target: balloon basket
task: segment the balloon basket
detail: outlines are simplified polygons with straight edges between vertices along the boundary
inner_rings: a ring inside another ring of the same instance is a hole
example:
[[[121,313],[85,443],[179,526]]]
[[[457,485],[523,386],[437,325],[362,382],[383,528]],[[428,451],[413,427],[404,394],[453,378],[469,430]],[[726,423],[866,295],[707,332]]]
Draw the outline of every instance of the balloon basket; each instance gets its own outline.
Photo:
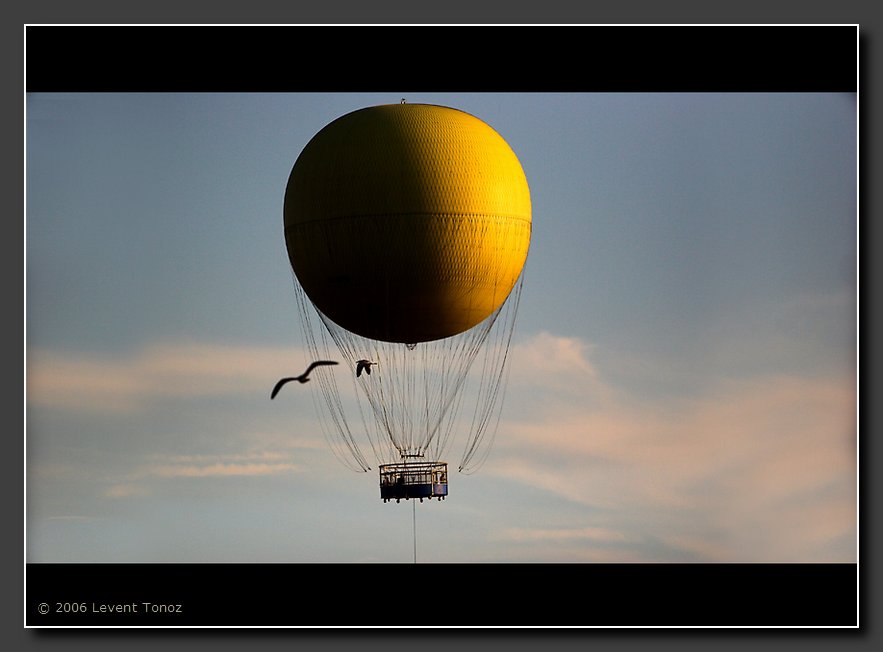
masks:
[[[402,500],[417,499],[421,501],[435,498],[442,501],[448,494],[447,477],[447,462],[437,462],[409,461],[400,463],[380,465],[379,469],[381,498],[385,502],[392,500],[398,502]]]

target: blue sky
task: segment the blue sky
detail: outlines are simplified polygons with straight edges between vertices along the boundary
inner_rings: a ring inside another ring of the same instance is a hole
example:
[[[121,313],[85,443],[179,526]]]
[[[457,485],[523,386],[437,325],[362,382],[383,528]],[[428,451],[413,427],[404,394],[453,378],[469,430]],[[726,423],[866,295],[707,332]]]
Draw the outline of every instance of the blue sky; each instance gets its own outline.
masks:
[[[452,474],[448,500],[416,505],[418,558],[426,562],[617,561],[856,561],[857,108],[854,95],[799,93],[407,94],[407,101],[447,105],[470,112],[494,127],[518,154],[531,188],[533,230],[502,418],[489,460],[476,475]],[[307,385],[271,402],[268,393],[277,379],[301,370],[305,357],[282,228],[282,199],[290,168],[308,140],[329,121],[357,108],[401,101],[402,94],[35,93],[26,99],[26,528],[28,561],[227,562],[410,562],[413,558],[412,504],[381,503],[375,472],[356,474],[337,462],[323,437]]]

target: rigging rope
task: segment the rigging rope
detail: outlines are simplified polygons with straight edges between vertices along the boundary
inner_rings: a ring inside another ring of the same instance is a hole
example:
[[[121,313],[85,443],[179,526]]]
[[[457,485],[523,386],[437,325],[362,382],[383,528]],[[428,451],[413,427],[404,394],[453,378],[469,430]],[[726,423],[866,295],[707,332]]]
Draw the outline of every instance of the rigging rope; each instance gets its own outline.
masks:
[[[340,381],[339,370],[317,369],[314,399],[324,434],[336,456],[350,469],[368,471],[373,463],[359,446],[358,439],[366,440],[376,463],[399,461],[407,456],[430,457],[438,461],[448,452],[455,433],[464,430],[465,442],[457,470],[474,473],[486,460],[499,423],[508,370],[507,363],[523,281],[522,274],[507,300],[483,322],[467,332],[440,340],[409,345],[368,339],[341,328],[316,308],[294,277],[298,308],[309,355],[316,359],[333,358],[337,352],[345,359],[345,374],[350,377],[349,389]],[[359,377],[355,375],[356,363],[363,358],[376,363]],[[472,400],[471,419],[459,419],[466,396]],[[359,426],[364,428],[365,437],[357,437],[353,430]],[[349,423],[353,414],[358,414],[361,423]]]

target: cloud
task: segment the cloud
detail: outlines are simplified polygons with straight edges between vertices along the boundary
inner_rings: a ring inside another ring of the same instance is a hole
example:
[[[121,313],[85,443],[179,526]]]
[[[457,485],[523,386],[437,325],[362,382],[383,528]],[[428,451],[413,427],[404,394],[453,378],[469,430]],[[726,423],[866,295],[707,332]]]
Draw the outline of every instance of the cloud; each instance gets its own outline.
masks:
[[[149,489],[143,485],[128,483],[115,484],[107,488],[104,493],[105,498],[122,499],[134,497],[141,497],[150,495],[151,493]]]
[[[146,464],[136,471],[135,477],[172,478],[176,477],[193,478],[248,476],[265,476],[296,472],[303,469],[292,461],[291,452],[275,451],[260,451],[254,452],[214,455],[189,455],[157,456],[157,461]]]
[[[509,560],[515,562],[534,559],[563,563],[622,563],[647,561],[642,549],[642,541],[634,535],[613,529],[589,526],[577,528],[504,528],[490,538]]]
[[[592,347],[577,338],[556,336],[544,331],[521,343],[515,345],[512,356],[513,374],[518,376],[531,377],[538,374],[552,378],[562,375],[575,375],[590,378],[597,378],[597,372],[587,357]]]
[[[516,496],[526,492],[545,507],[532,521],[514,523],[503,515],[491,540],[510,543],[519,558],[598,561],[749,561],[772,562],[854,561],[856,554],[856,381],[848,376],[783,373],[725,377],[706,372],[699,383],[667,392],[641,393],[611,381],[605,370],[619,363],[587,341],[543,332],[514,345],[509,388],[494,446],[480,476],[512,484]],[[193,345],[149,347],[127,356],[102,358],[39,350],[28,355],[28,405],[89,412],[103,423],[108,412],[148,411],[158,400],[253,395],[267,401],[272,383],[306,358],[300,349]],[[156,493],[170,478],[192,480],[278,476],[299,472],[314,463],[337,465],[321,436],[292,436],[290,416],[283,427],[249,413],[238,409],[226,439],[201,453],[169,454],[158,444],[133,458],[113,453],[114,469],[94,470],[95,449],[86,449],[78,459],[75,477],[92,476],[93,494],[120,501]],[[56,458],[28,468],[33,480],[71,482],[73,460]],[[647,375],[665,379],[666,369],[645,360]],[[518,518],[531,508],[521,505]]]
[[[524,389],[534,390],[543,395],[544,399],[556,402],[572,403],[576,395],[582,405],[591,400],[609,399],[612,388],[602,382],[597,368],[590,358],[594,346],[575,337],[560,337],[544,331],[513,346],[510,358],[509,384],[513,391]]]
[[[628,539],[627,535],[605,528],[586,527],[582,528],[560,529],[543,529],[509,528],[505,529],[498,538],[511,541],[562,541],[585,540],[600,542],[622,542]]]
[[[523,344],[522,353],[533,360],[531,386],[513,386],[504,415],[493,453],[483,471],[583,507],[586,528],[510,530],[505,535],[517,541],[561,540],[578,541],[577,533],[612,532],[623,538],[621,553],[655,561],[684,558],[713,561],[816,561],[854,557],[856,514],[856,390],[854,378],[765,375],[732,380],[712,377],[696,394],[656,399],[630,394],[607,384],[589,356],[592,348],[572,339],[543,334]],[[569,376],[569,391],[563,394],[552,381],[563,374]]]
[[[295,462],[295,450],[252,450],[234,453],[200,454],[159,454],[131,456],[124,462],[118,461],[109,466],[94,465],[94,460],[82,458],[62,464],[35,464],[29,471],[32,480],[39,479],[41,483],[62,482],[69,486],[73,484],[92,486],[91,494],[117,500],[147,497],[153,495],[165,480],[173,478],[194,478],[263,477],[302,472],[306,466]],[[309,442],[305,447],[298,446],[298,450],[310,450],[315,447]]]
[[[287,348],[183,344],[151,346],[128,355],[109,357],[37,349],[28,351],[27,370],[27,399],[29,405],[101,413],[123,413],[141,409],[157,399],[257,394],[268,396],[273,384],[280,377],[298,369],[306,358],[301,349]]]
[[[147,474],[162,477],[208,477],[231,476],[259,476],[270,475],[297,470],[298,466],[291,464],[277,463],[273,464],[261,463],[244,464],[240,463],[218,463],[205,465],[168,465],[151,467],[146,470]]]
[[[46,517],[46,521],[52,521],[74,523],[90,523],[99,520],[94,517],[82,515],[65,515],[61,516],[50,516]]]

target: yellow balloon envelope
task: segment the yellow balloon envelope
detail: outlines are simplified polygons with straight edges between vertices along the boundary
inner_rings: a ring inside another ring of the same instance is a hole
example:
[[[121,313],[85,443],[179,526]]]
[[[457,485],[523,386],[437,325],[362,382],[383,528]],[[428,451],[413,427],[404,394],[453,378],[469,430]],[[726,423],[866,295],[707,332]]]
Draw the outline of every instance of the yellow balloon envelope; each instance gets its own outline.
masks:
[[[286,248],[296,277],[314,306],[340,327],[367,338],[389,342],[416,343],[441,339],[467,331],[489,317],[505,302],[522,271],[530,244],[531,208],[529,188],[519,160],[504,139],[486,123],[465,112],[442,106],[403,103],[365,108],[340,117],[319,131],[302,151],[291,172],[285,194],[284,217]]]

